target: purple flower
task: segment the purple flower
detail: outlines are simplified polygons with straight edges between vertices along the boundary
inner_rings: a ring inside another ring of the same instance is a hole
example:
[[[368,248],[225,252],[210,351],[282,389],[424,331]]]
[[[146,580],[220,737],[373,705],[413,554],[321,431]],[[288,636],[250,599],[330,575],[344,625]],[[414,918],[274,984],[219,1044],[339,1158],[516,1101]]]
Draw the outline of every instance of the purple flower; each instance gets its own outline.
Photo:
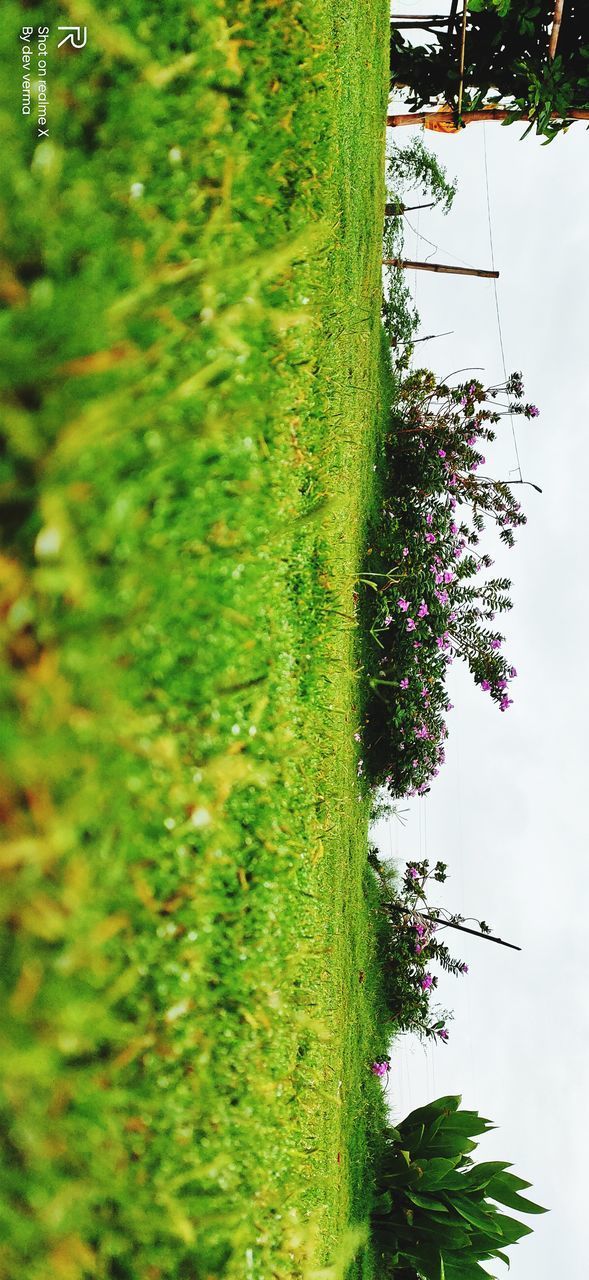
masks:
[[[534,405],[528,405],[527,408],[529,417],[534,418],[539,416],[539,409]]]
[[[449,603],[449,597],[447,591],[444,590],[440,591],[436,590],[434,593],[440,604],[445,605]]]
[[[444,1042],[448,1042],[449,1034],[446,1028],[440,1028],[436,1033],[437,1037],[439,1038]]]
[[[404,677],[400,682],[400,688],[405,689],[407,689],[409,685],[409,681],[407,677]]]
[[[501,646],[501,640],[499,639],[495,639],[491,641],[490,647],[495,650],[499,649]]]
[[[500,702],[500,710],[503,712],[508,709],[509,706],[513,704],[513,700],[509,698],[505,693]]]
[[[407,621],[406,631],[411,632],[416,629],[416,625],[415,621],[410,617]]]
[[[431,973],[426,973],[421,981],[422,990],[426,991],[430,989],[433,981]]]
[[[431,526],[433,522],[433,516],[431,513],[427,513],[426,516],[426,525]]]
[[[399,598],[397,603],[400,610],[404,612],[408,610],[409,606],[409,602],[403,598]]]
[[[388,613],[385,617],[383,625],[387,627],[391,625],[393,622],[393,617],[389,614]]]
[[[406,547],[404,547],[402,551],[403,558],[409,555],[409,549]]]
[[[441,459],[446,457],[446,451],[440,448],[438,451],[438,455]]]
[[[467,974],[469,970],[467,964],[463,962],[460,966],[460,972],[463,974]]]
[[[422,600],[418,610],[418,618],[423,618],[429,615],[429,611],[426,603]]]
[[[488,691],[491,687],[490,683],[487,679],[483,679],[482,681],[481,679],[481,689],[484,691]]]
[[[410,879],[414,880],[420,877],[416,867],[413,865],[409,865],[407,869],[407,874]]]
[[[425,537],[425,541],[430,544],[434,543],[436,540],[435,535],[431,533],[426,533]]]
[[[512,667],[509,668],[509,672],[508,673],[510,678],[512,678],[512,679],[517,677],[517,672],[516,668],[512,666]]]
[[[453,581],[455,576],[453,572],[449,570],[445,570],[443,574],[443,581],[445,584],[449,584]]]
[[[389,1068],[388,1063],[381,1061],[376,1061],[371,1064],[371,1070],[374,1075],[378,1077],[384,1077],[388,1072]]]

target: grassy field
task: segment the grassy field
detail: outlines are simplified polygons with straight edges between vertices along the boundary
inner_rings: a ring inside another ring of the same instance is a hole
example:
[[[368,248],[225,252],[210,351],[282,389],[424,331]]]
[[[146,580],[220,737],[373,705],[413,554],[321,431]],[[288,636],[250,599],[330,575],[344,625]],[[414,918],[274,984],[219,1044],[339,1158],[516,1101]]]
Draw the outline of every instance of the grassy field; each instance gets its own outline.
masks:
[[[357,658],[353,592],[361,555],[376,436],[391,394],[380,334],[384,124],[388,68],[388,7],[381,0],[240,4],[165,2],[165,20],[142,0],[95,8],[83,0],[70,20],[89,24],[89,47],[78,55],[52,49],[50,138],[37,143],[33,120],[20,118],[6,78],[1,114],[6,172],[0,277],[4,442],[0,465],[3,547],[0,568],[3,865],[2,942],[3,1020],[1,1280],[196,1280],[330,1276],[371,1274],[369,1251],[358,1247],[370,1203],[371,1151],[382,1122],[381,1088],[368,1069],[386,1041],[366,863],[367,800],[356,779]],[[5,66],[15,56],[23,9],[9,3],[1,37]],[[26,9],[26,23],[55,26],[64,16],[52,6]]]

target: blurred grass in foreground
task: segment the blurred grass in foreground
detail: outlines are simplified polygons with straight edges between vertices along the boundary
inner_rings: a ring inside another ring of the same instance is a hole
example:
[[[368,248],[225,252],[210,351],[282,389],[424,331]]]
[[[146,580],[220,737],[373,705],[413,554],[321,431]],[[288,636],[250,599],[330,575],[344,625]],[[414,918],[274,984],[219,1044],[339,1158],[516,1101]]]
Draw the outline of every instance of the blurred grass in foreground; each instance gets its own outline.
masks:
[[[2,693],[2,980],[4,985],[0,1266],[1,1280],[160,1280],[311,1275],[326,1262],[340,1275],[353,1248],[347,1225],[366,1220],[370,1199],[370,1149],[383,1118],[380,1088],[368,1065],[384,1048],[385,1029],[366,882],[367,800],[358,798],[353,732],[356,728],[354,591],[375,436],[389,394],[380,342],[383,135],[388,71],[388,8],[382,1],[342,3],[167,3],[156,12],[142,0],[121,6],[6,7],[1,38],[3,66],[14,66],[21,24],[49,24],[50,138],[36,145],[33,121],[21,119],[9,76],[2,88],[3,180],[0,332],[4,444],[0,458]],[[87,22],[89,45],[79,55],[57,50],[57,23]]]

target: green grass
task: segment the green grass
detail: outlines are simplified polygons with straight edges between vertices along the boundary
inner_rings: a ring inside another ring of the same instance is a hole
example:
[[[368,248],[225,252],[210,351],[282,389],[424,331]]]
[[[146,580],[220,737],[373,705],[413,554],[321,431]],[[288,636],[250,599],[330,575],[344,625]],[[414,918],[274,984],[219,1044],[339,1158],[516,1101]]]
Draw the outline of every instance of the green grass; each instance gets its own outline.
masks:
[[[367,801],[356,779],[357,637],[353,605],[376,438],[391,393],[380,341],[382,179],[388,63],[388,7],[382,2],[261,4],[165,4],[165,20],[142,0],[75,11],[92,36],[83,55],[52,54],[50,139],[37,146],[32,122],[16,115],[12,85],[5,83],[1,122],[7,177],[2,212],[1,392],[6,436],[0,472],[4,546],[0,567],[3,729],[0,804],[5,822],[2,967],[8,1009],[3,1021],[1,1276],[3,1280],[156,1280],[312,1276],[328,1264],[343,1275],[370,1207],[372,1152],[384,1115],[380,1087],[368,1069],[387,1037],[366,868]],[[3,27],[4,58],[13,58],[23,11],[9,4]],[[26,22],[57,26],[62,14],[27,7]],[[349,1274],[370,1276],[369,1250],[360,1248]]]

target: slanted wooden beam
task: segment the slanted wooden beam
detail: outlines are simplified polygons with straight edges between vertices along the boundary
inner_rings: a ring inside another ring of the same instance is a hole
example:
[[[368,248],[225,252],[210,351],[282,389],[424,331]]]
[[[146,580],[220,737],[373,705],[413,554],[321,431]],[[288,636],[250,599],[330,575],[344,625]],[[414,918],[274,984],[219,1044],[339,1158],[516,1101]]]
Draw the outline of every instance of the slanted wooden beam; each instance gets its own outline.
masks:
[[[498,271],[485,270],[434,263],[409,260],[398,258],[382,259],[382,265],[393,266],[403,269],[412,269],[425,271],[495,279],[500,277]]]

